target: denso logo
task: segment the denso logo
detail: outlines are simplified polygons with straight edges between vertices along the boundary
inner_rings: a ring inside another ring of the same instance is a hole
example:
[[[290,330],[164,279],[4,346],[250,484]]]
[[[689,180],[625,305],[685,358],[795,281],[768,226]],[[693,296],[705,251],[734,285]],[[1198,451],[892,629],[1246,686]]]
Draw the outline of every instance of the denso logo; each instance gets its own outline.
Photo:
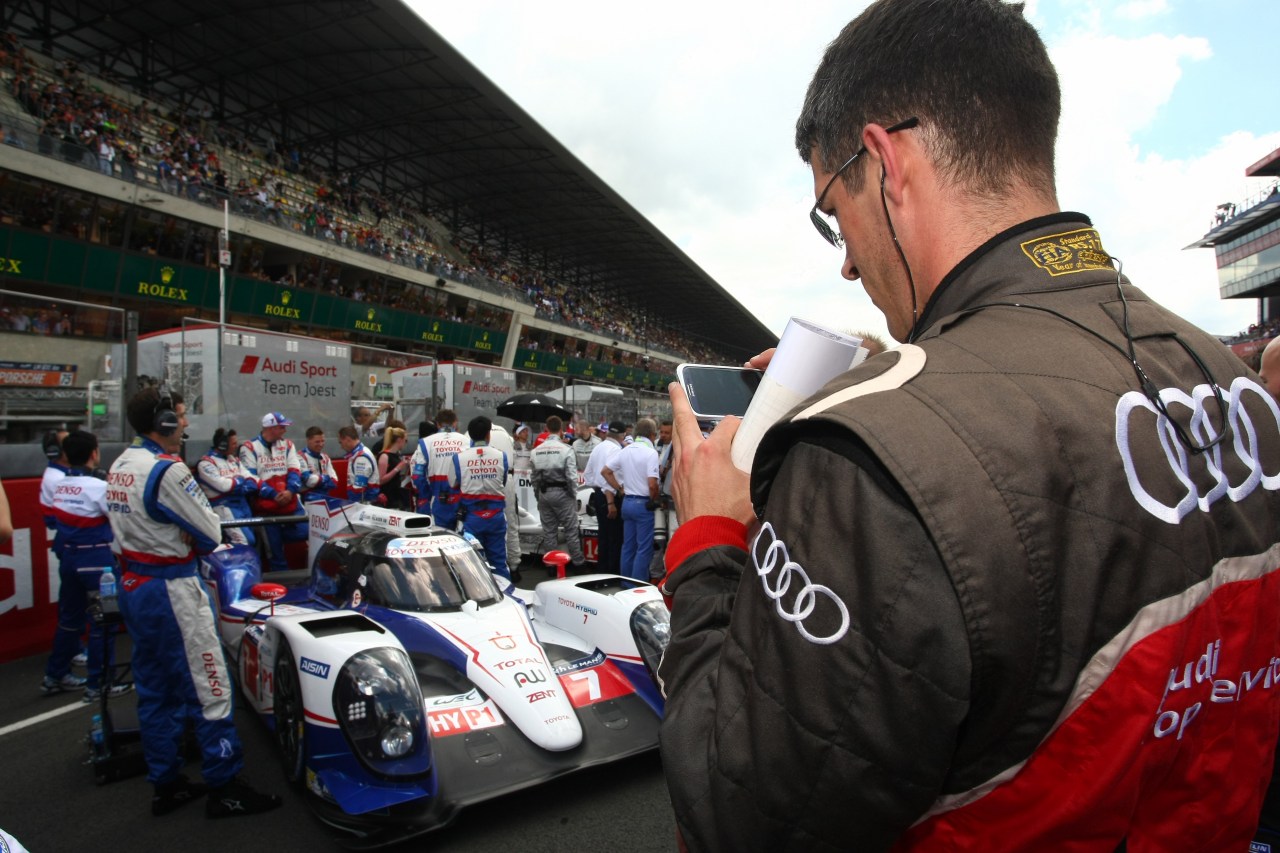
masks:
[[[319,662],[303,657],[300,662],[299,667],[302,672],[319,677],[323,679],[327,679],[331,667],[327,664]]]

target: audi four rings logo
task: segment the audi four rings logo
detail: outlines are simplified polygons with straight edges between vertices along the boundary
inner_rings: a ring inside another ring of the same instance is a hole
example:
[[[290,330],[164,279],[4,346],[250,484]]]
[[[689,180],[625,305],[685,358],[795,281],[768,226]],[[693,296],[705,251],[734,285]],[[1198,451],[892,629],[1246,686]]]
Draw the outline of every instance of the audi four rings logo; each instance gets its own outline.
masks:
[[[752,546],[752,558],[766,595],[774,601],[778,615],[795,625],[802,637],[811,643],[823,645],[834,643],[844,636],[850,626],[850,617],[846,604],[828,586],[811,583],[804,569],[790,559],[785,543],[778,539],[770,523],[765,522]],[[815,611],[818,595],[828,597],[841,613],[841,624],[835,632],[823,637],[815,636],[806,629],[803,621]],[[802,584],[795,592],[795,596],[789,608],[785,608],[782,599],[789,591],[793,575],[798,576]],[[770,541],[765,549],[763,561],[758,556],[759,548],[767,533]],[[778,572],[775,577],[769,578],[776,568]]]
[[[1191,454],[1178,440],[1172,425],[1140,391],[1130,391],[1119,400],[1116,410],[1116,441],[1131,492],[1141,506],[1157,518],[1175,525],[1195,509],[1205,512],[1224,495],[1236,503],[1251,494],[1259,485],[1268,490],[1280,489],[1280,463],[1270,474],[1264,468],[1259,429],[1268,437],[1280,433],[1280,406],[1258,382],[1239,376],[1224,395],[1231,439],[1202,454]],[[1170,470],[1185,493],[1174,505],[1164,504],[1149,492],[1143,482],[1161,476],[1161,472],[1141,471],[1133,455],[1132,414],[1141,409],[1156,415],[1155,432]],[[1192,437],[1203,445],[1211,442],[1219,436],[1209,417],[1209,411],[1218,409],[1212,387],[1201,383],[1189,395],[1179,389],[1162,389],[1159,398],[1175,416],[1179,406],[1190,411],[1189,430]],[[1233,453],[1249,472],[1240,483],[1231,483],[1223,467],[1224,453]],[[1256,425],[1243,404],[1249,393],[1255,395],[1272,419]],[[1191,474],[1203,467],[1214,484],[1202,494]]]

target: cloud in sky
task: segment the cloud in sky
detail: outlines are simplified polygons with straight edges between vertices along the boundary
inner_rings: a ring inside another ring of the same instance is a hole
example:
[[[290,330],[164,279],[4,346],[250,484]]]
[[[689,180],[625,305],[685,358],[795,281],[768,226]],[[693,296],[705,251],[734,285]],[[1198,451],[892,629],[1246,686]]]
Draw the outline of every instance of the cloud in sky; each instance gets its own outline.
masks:
[[[777,334],[793,314],[844,328],[885,329],[884,321],[858,286],[839,277],[840,254],[821,242],[806,218],[814,193],[810,173],[794,152],[793,128],[805,88],[825,46],[864,4],[810,3],[801,14],[763,16],[750,4],[704,0],[698,3],[655,2],[639,7],[563,0],[553,5],[473,0],[411,0],[410,5],[490,78]],[[1243,168],[1280,145],[1280,132],[1259,136],[1221,126],[1215,145],[1178,159],[1161,154],[1160,140],[1141,136],[1168,107],[1185,70],[1194,63],[1221,65],[1225,85],[1241,85],[1248,63],[1188,26],[1172,30],[1170,0],[1132,0],[1120,5],[1037,0],[1027,10],[1049,45],[1064,88],[1064,114],[1058,151],[1060,202],[1093,217],[1109,250],[1124,259],[1126,273],[1148,293],[1212,332],[1231,333],[1248,325],[1256,315],[1255,301],[1220,301],[1212,250],[1181,250],[1208,229],[1216,203],[1242,200],[1249,189]],[[1216,7],[1206,5],[1196,14],[1213,16]]]

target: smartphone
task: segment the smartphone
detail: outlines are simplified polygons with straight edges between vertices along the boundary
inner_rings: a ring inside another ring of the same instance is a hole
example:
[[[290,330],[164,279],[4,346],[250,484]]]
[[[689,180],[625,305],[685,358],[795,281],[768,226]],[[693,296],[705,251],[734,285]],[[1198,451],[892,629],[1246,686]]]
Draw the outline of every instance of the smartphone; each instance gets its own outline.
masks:
[[[712,421],[728,416],[744,416],[763,375],[761,370],[739,367],[684,363],[677,366],[677,377],[685,392],[695,415],[699,420]]]

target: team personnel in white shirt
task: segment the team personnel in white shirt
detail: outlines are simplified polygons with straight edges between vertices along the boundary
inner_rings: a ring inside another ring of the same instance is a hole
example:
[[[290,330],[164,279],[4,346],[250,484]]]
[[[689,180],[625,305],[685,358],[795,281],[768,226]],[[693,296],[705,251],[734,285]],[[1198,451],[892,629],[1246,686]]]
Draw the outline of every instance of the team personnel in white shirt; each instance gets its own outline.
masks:
[[[640,418],[637,422],[633,442],[621,449],[615,458],[602,472],[606,479],[623,493],[621,514],[624,526],[620,574],[647,582],[649,578],[649,567],[653,552],[654,512],[658,505],[659,489],[658,479],[659,467],[658,455],[652,443],[658,432],[656,424],[652,418]]]
[[[580,472],[585,472],[592,452],[602,441],[594,424],[580,419],[578,423],[578,433],[571,446],[575,453],[576,463]]]
[[[508,570],[512,576],[518,578],[522,552],[519,535],[519,520],[517,486],[517,478],[515,471],[517,456],[514,447],[514,440],[510,434],[501,424],[491,423],[489,446],[505,453],[507,457],[508,475],[504,490],[504,515],[506,522],[506,560]]]
[[[603,472],[611,466],[621,449],[621,442],[627,431],[626,423],[614,421],[607,426],[605,439],[592,451],[584,476],[584,483],[593,490],[590,504],[594,510],[599,535],[598,552],[598,567],[601,572],[619,573],[621,568],[621,556],[624,532],[621,513],[621,496],[618,492],[618,486],[606,479]]]

